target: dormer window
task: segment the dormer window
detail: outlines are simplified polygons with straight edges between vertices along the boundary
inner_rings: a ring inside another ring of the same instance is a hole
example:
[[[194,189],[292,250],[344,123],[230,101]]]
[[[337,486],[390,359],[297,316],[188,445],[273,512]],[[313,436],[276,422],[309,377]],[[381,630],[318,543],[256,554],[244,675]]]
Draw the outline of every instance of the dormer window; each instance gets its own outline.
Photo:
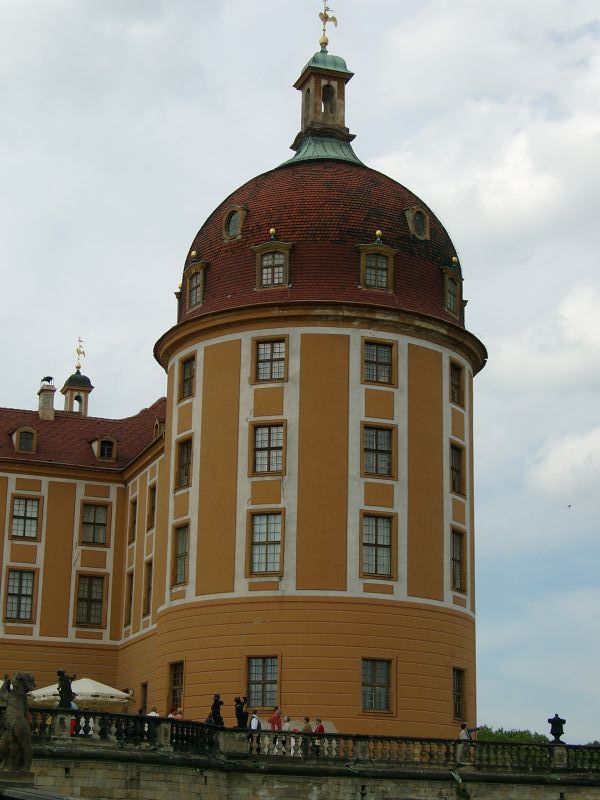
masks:
[[[276,241],[273,233],[273,239],[253,248],[256,254],[256,283],[257,289],[266,289],[282,287],[290,284],[290,251],[293,244]]]
[[[357,245],[361,253],[360,278],[360,288],[393,291],[393,258],[397,251],[383,244],[378,230],[378,239],[370,245]]]
[[[107,461],[116,461],[116,451],[117,453],[116,441],[112,436],[107,435],[92,442],[92,448],[97,459]]]
[[[184,273],[184,279],[188,310],[201,305],[204,301],[206,282],[205,275],[208,263],[200,260],[195,260],[189,264]]]
[[[444,306],[446,311],[457,318],[461,318],[462,292],[462,276],[458,259],[455,255],[452,260],[452,266],[448,267],[442,267],[444,282],[443,288]]]
[[[36,452],[37,444],[37,432],[32,428],[28,427],[24,427],[16,430],[13,435],[13,442],[15,451],[19,453],[32,454]]]
[[[246,212],[246,209],[240,206],[233,206],[227,209],[224,220],[223,237],[226,241],[234,240],[241,238],[241,232]]]
[[[406,210],[405,213],[410,232],[415,238],[422,240],[429,240],[430,236],[429,221],[429,214],[425,209],[419,206],[415,206]]]
[[[153,433],[153,439],[155,440],[163,435],[165,431],[165,421],[156,419],[154,424]]]

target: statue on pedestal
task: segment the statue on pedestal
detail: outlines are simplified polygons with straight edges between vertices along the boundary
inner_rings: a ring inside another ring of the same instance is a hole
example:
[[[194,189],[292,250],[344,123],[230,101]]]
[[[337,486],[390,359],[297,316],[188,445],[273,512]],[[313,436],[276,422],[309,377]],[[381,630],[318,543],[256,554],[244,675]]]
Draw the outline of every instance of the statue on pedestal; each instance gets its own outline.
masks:
[[[76,679],[76,675],[69,676],[64,670],[57,670],[59,700],[58,707],[62,709],[72,709],[74,700],[76,696],[71,687],[71,682]]]
[[[28,707],[27,694],[35,688],[35,682],[32,674],[28,672],[17,672],[12,680],[5,674],[3,683],[0,689],[0,699],[6,703],[5,730],[0,740],[0,761],[2,765],[0,769],[4,772],[21,773],[29,773],[32,760],[31,730],[28,720]]]
[[[553,743],[562,743],[561,738],[564,732],[564,727],[566,720],[559,717],[557,713],[553,717],[548,719],[548,723],[550,724],[550,732],[553,737]]]

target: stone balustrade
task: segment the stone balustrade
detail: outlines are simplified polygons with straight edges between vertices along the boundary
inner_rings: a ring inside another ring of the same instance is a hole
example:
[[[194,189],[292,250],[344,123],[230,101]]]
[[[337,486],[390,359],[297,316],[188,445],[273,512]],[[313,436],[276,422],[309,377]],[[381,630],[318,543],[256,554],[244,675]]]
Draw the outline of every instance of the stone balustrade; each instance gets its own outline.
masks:
[[[251,733],[245,730],[220,728],[193,721],[77,710],[69,711],[54,708],[30,710],[33,743],[45,743],[62,739],[71,745],[102,742],[102,746],[194,754],[224,760],[254,759],[275,764],[294,759],[332,765],[339,764],[349,768],[367,765],[411,769],[469,769],[490,773],[539,773],[559,771],[585,773],[600,772],[600,747],[556,744],[526,744],[491,742],[460,742],[455,740],[356,735],[339,733],[313,734],[272,732],[264,729]]]

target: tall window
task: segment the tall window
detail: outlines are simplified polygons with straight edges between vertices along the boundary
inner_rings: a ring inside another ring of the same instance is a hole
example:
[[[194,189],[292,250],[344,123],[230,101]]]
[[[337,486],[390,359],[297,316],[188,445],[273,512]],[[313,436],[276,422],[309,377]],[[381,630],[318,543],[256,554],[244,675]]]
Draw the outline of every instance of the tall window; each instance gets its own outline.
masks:
[[[388,289],[388,257],[380,253],[370,253],[366,256],[365,279],[365,285],[367,288]]]
[[[455,278],[447,277],[446,282],[446,309],[454,315],[458,315],[458,284]]]
[[[176,482],[176,488],[188,486],[191,484],[192,440],[190,439],[178,443],[178,450],[177,471]]]
[[[33,613],[33,602],[34,582],[35,576],[33,571],[9,570],[8,575],[6,610],[6,618],[9,620],[31,620]]]
[[[374,342],[365,342],[364,347],[364,379],[367,381],[388,384],[393,383],[392,357],[393,353],[393,345]]]
[[[285,379],[286,349],[286,342],[283,340],[261,341],[256,342],[256,381],[272,381]]]
[[[259,425],[254,428],[254,472],[258,473],[281,472],[283,465],[283,425],[280,424],[276,425]]]
[[[144,599],[143,608],[143,614],[147,615],[151,612],[152,604],[152,593],[153,571],[153,563],[151,560],[146,562],[145,567]]]
[[[134,542],[136,537],[137,517],[137,500],[132,500],[130,503],[129,524],[128,531],[128,543]]]
[[[25,452],[30,453],[34,452],[35,446],[35,434],[30,431],[24,430],[19,432],[18,437],[18,444],[17,449],[21,452]]]
[[[180,661],[169,664],[169,699],[171,707],[179,708],[183,708],[184,674],[184,662]]]
[[[188,307],[191,308],[202,303],[204,292],[204,270],[198,270],[191,273],[188,279]]]
[[[126,587],[125,610],[124,624],[127,626],[131,624],[132,617],[133,603],[134,579],[134,573],[132,571],[127,573],[126,578]]]
[[[77,624],[92,625],[102,625],[103,609],[104,578],[98,576],[80,575],[78,582],[77,607],[76,618]]]
[[[368,711],[390,711],[391,682],[391,662],[387,660],[362,659],[362,709]]]
[[[282,513],[270,513],[266,514],[252,514],[251,549],[251,570],[252,574],[270,572],[268,573],[278,572],[280,568],[280,561],[282,522]]]
[[[106,505],[99,505],[84,503],[82,513],[82,542],[96,544],[107,544],[108,508]]]
[[[28,498],[14,497],[13,501],[12,522],[11,535],[14,537],[37,538],[38,532],[39,509],[40,503],[38,498]]]
[[[268,252],[261,255],[260,276],[260,284],[261,288],[266,288],[285,285],[286,281],[286,254],[282,252]]]
[[[180,368],[180,399],[193,396],[195,389],[195,358],[193,357],[182,362]]]
[[[365,574],[387,577],[392,577],[392,565],[391,561],[392,545],[392,519],[385,516],[363,515],[363,570]]]
[[[272,707],[276,705],[277,695],[278,664],[277,657],[252,657],[248,659],[248,700],[250,707],[258,708],[261,707]]]
[[[459,447],[451,444],[450,453],[451,483],[451,491],[457,493],[464,494],[463,458],[463,450]]]
[[[363,430],[364,462],[364,469],[365,473],[374,475],[389,476],[393,475],[392,468],[392,430],[388,428],[371,427],[365,426]]]
[[[184,584],[187,580],[188,555],[189,535],[189,525],[184,525],[174,529],[173,566],[173,570],[172,581],[173,585]]]
[[[464,563],[464,533],[453,529],[452,534],[452,589],[460,591],[465,591]]]
[[[464,405],[464,377],[463,368],[459,365],[451,361],[450,368],[450,398],[452,402],[460,405]]]
[[[149,530],[153,528],[155,524],[156,510],[156,494],[157,490],[156,485],[149,486],[148,499],[147,522],[147,529]]]
[[[464,696],[465,674],[464,670],[457,668],[452,668],[453,712],[454,718],[460,720],[464,720],[465,716],[465,701]]]
[[[105,460],[112,460],[114,457],[114,442],[109,439],[102,439],[99,444],[99,458]]]

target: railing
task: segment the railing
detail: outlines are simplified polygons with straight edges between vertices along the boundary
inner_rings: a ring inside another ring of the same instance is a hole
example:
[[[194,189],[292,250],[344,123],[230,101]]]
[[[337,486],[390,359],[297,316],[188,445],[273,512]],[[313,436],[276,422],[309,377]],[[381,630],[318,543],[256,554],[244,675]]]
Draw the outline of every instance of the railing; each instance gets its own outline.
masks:
[[[490,772],[547,772],[555,770],[583,773],[600,772],[600,747],[556,744],[525,744],[343,734],[344,733],[308,734],[297,732],[248,731],[237,729],[226,729],[187,720],[76,710],[30,709],[30,718],[33,742],[43,743],[58,739],[69,740],[72,744],[102,742],[104,746],[127,747],[211,756],[236,761],[245,757],[283,763],[282,759],[322,760],[341,765],[351,770],[376,765],[409,769],[471,769]]]

